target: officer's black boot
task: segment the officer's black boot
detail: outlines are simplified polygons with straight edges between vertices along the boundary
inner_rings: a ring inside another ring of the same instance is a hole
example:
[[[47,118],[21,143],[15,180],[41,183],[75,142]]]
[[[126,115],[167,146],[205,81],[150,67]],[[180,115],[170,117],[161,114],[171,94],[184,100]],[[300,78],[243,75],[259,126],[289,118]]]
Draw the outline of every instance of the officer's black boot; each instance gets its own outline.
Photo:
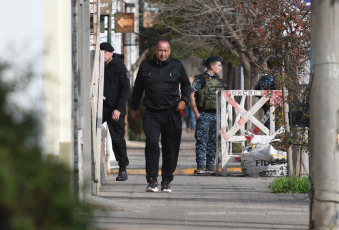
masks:
[[[120,167],[119,169],[119,173],[117,177],[116,176],[116,181],[126,181],[128,178],[126,170],[126,167]]]

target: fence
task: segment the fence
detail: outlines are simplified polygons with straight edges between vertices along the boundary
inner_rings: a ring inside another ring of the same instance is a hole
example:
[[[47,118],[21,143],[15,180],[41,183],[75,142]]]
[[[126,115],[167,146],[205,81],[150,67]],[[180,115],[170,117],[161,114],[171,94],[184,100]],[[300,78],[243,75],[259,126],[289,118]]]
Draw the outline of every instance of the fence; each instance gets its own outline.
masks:
[[[92,145],[91,154],[92,152],[92,173],[91,186],[92,194],[96,195],[99,192],[101,183],[100,169],[101,165],[100,163],[101,157],[101,130],[102,124],[103,92],[104,66],[104,52],[100,51],[100,13],[98,1],[94,0],[93,3],[93,28],[94,36],[93,40],[94,46],[94,57],[92,69],[92,77],[90,90],[91,108],[91,115]]]
[[[233,153],[233,143],[236,142],[241,143],[241,152],[243,152],[246,146],[246,142],[250,141],[253,137],[253,134],[258,135],[273,135],[284,131],[281,126],[277,131],[275,127],[275,108],[282,103],[282,90],[276,90],[269,91],[265,90],[223,90],[217,92],[217,147],[216,168],[217,176],[219,173],[219,167],[221,167],[221,174],[225,176],[230,174],[227,169],[232,163],[238,161],[239,153]],[[260,117],[258,112],[268,100],[270,104],[270,110],[259,120],[255,117]],[[253,105],[254,97],[260,97],[260,99]],[[270,128],[267,128],[264,124],[269,119]],[[247,104],[248,111],[244,108]]]
[[[90,96],[91,94],[92,128],[92,182],[94,182],[94,188],[92,188],[93,193],[96,194],[99,192],[101,182],[100,171],[101,147],[101,130],[102,126],[103,90],[104,66],[104,53],[98,48],[95,53],[93,69]]]

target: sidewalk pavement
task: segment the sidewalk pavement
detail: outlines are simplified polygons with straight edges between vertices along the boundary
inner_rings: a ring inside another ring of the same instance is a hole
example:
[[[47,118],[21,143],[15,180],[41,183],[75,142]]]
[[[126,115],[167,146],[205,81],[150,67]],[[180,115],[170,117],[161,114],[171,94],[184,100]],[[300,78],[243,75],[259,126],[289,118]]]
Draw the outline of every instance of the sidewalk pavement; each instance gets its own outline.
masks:
[[[175,171],[175,175],[186,174],[192,174],[196,168],[195,158],[194,154],[195,148],[195,142],[194,133],[186,133],[186,130],[183,128],[179,157],[178,161],[177,170]],[[128,140],[127,143],[128,155],[130,162],[129,166],[127,168],[128,174],[145,174],[145,159],[144,154],[145,142],[133,141]],[[117,174],[119,167],[116,161],[111,162],[111,173]],[[160,148],[161,146],[160,142],[159,144]],[[160,157],[160,163],[162,160]]]
[[[112,169],[112,174],[107,176],[98,196],[87,197],[87,201],[105,207],[96,210],[94,220],[89,223],[99,229],[111,230],[116,229],[127,230],[160,229],[271,229],[308,229],[309,213],[309,198],[307,194],[275,194],[267,187],[275,178],[269,177],[252,178],[237,175],[225,177],[221,176],[197,176],[188,170],[196,169],[194,147],[195,143],[193,134],[187,134],[183,128],[183,133],[177,172],[171,184],[172,193],[145,193],[147,184],[144,171],[144,143],[127,141],[128,154],[130,161],[128,168],[128,180],[123,182],[114,181],[118,173]],[[157,179],[161,182],[161,176]]]

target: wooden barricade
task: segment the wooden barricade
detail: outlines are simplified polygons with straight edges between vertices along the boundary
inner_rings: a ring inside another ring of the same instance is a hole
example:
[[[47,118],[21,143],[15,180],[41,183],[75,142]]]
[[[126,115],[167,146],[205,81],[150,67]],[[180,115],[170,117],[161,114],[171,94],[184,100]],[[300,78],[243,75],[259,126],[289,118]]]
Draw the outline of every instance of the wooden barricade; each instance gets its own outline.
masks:
[[[101,137],[102,121],[103,99],[103,95],[104,73],[104,52],[97,47],[95,55],[92,76],[91,86],[90,90],[91,100],[92,134],[92,183],[93,187],[92,188],[92,192],[95,196],[99,192],[101,183],[100,167],[101,151]]]
[[[219,168],[221,167],[221,173],[224,177],[231,173],[227,171],[227,167],[234,162],[238,161],[239,154],[232,153],[232,143],[236,142],[241,143],[242,151],[243,152],[247,143],[253,138],[253,134],[259,135],[261,130],[262,135],[273,135],[284,131],[281,126],[277,131],[274,124],[275,116],[274,112],[276,107],[282,103],[282,90],[223,90],[217,92],[217,145],[216,170],[218,176],[219,172]],[[270,100],[270,109],[259,121],[256,117],[260,115],[255,116],[262,106]],[[270,129],[263,124],[270,118]],[[253,100],[253,97],[261,97],[255,104],[252,104]],[[245,105],[247,105],[248,110],[245,109]]]

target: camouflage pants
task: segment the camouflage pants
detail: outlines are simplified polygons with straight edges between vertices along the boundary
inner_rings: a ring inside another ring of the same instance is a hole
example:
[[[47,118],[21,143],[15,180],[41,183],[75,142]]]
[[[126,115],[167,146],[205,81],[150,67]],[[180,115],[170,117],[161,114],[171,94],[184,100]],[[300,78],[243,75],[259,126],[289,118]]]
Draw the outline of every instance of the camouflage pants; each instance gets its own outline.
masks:
[[[196,129],[195,133],[196,143],[196,157],[197,167],[205,167],[205,157],[206,159],[206,167],[214,167],[216,154],[216,113],[211,113],[201,112],[199,118],[196,122]]]

